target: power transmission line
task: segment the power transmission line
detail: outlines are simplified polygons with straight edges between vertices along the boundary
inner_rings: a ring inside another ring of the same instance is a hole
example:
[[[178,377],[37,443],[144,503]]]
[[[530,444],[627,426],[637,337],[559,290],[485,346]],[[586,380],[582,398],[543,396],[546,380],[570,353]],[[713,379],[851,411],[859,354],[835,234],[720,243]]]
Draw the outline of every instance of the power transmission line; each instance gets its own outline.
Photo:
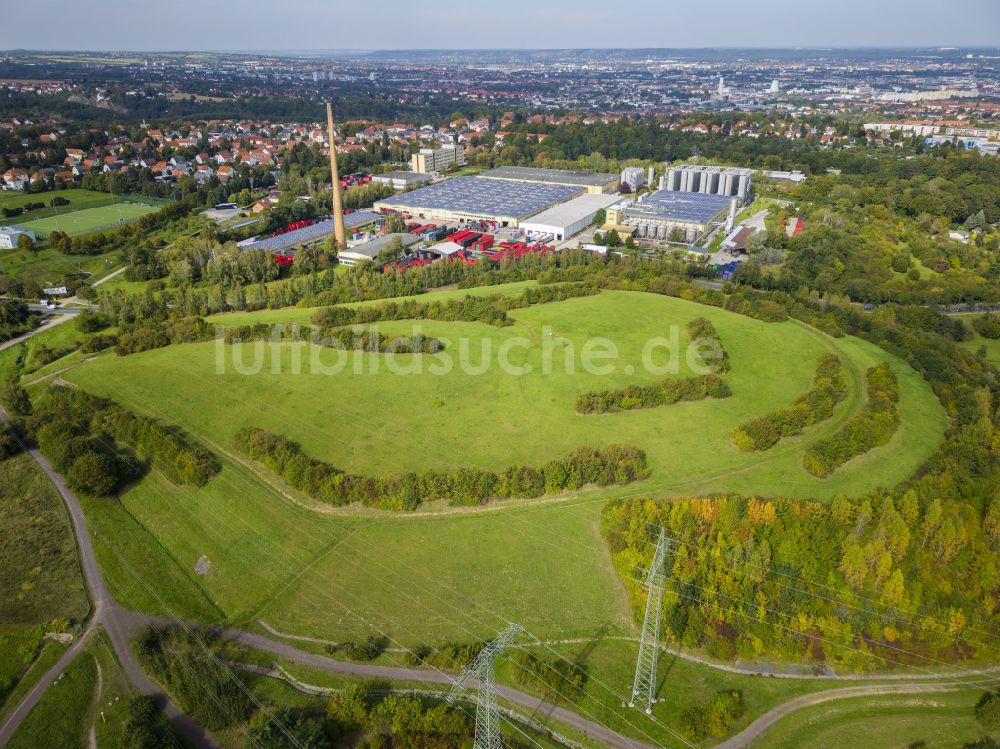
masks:
[[[669,546],[665,531],[661,529],[652,563],[649,568],[646,579],[646,586],[648,594],[631,697],[628,706],[634,708],[637,702],[643,703],[646,714],[652,716],[652,706],[655,700],[657,668],[659,652],[659,636],[663,595],[665,583],[663,571]]]
[[[474,749],[502,749],[502,739],[500,731],[500,716],[496,692],[495,661],[513,642],[517,635],[524,631],[520,625],[512,623],[496,638],[489,643],[463,672],[455,682],[446,700],[449,704],[453,703],[464,690],[468,681],[474,678],[479,681],[476,702]]]

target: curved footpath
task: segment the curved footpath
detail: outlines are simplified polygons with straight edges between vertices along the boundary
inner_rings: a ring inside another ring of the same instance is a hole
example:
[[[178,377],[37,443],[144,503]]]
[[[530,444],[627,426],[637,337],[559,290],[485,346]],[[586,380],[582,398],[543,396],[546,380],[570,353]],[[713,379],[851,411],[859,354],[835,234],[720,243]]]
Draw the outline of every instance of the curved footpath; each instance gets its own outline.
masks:
[[[721,743],[714,745],[712,749],[746,749],[768,729],[780,720],[795,711],[826,702],[857,697],[908,694],[938,693],[968,688],[954,684],[902,684],[900,685],[875,685],[833,689],[801,696],[790,700],[764,713],[738,734]]]

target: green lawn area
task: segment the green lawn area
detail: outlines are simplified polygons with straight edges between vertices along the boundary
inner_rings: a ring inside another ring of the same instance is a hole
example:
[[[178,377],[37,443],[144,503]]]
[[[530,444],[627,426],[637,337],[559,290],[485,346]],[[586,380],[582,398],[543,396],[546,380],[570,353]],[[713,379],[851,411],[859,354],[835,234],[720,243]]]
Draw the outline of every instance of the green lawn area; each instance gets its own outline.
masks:
[[[966,691],[856,698],[827,702],[788,715],[768,730],[751,746],[755,749],[796,749],[803,746],[812,749],[838,749],[851,746],[863,747],[951,749],[981,738],[985,733],[974,718],[973,708],[983,690],[979,688]]]
[[[476,363],[484,340],[496,350],[514,335],[534,343],[511,353],[513,363],[532,363],[533,371],[516,377],[494,369],[478,377],[456,367],[446,376],[353,373],[354,364],[373,366],[377,355],[348,355],[349,366],[337,375],[289,374],[293,353],[309,363],[311,348],[302,343],[264,350],[265,367],[257,374],[217,373],[215,343],[175,346],[122,358],[109,355],[62,375],[82,387],[187,429],[222,457],[223,471],[202,489],[176,488],[154,472],[125,492],[120,502],[88,501],[85,508],[97,536],[96,547],[112,588],[126,605],[248,625],[262,619],[280,631],[335,640],[361,637],[381,629],[410,644],[473,639],[494,633],[508,616],[542,637],[588,636],[602,625],[617,633],[631,632],[632,621],[597,529],[602,502],[625,493],[656,496],[699,495],[725,490],[819,498],[893,485],[912,474],[940,444],[945,424],[944,412],[923,380],[901,361],[856,338],[832,339],[796,322],[769,324],[676,299],[632,292],[609,293],[514,311],[510,329],[467,323],[418,322],[424,334],[450,338],[456,362],[460,337],[468,336]],[[447,469],[468,465],[497,469],[516,464],[538,465],[580,446],[630,442],[647,451],[653,473],[647,481],[624,488],[592,489],[553,501],[489,506],[485,511],[376,517],[351,509],[332,515],[313,512],[303,498],[266,471],[245,465],[230,453],[229,439],[246,424],[273,430],[299,441],[306,452],[348,470],[384,475],[427,467]],[[624,362],[637,363],[645,341],[702,314],[714,322],[730,355],[732,398],[617,414],[578,417],[572,406],[579,393],[660,378],[643,370],[627,375]],[[805,446],[839,428],[861,408],[863,369],[885,359],[901,379],[900,427],[890,443],[850,463],[824,482],[799,467]],[[817,358],[830,349],[845,357],[850,394],[829,421],[764,453],[742,454],[729,442],[732,426],[786,404],[811,386]],[[558,363],[572,346],[578,355],[588,336],[605,336],[617,343],[622,359],[609,375],[541,371],[544,326],[552,327]],[[308,320],[309,310],[293,309],[214,317],[234,326],[255,319]],[[387,332],[412,330],[412,322],[381,326]],[[317,349],[320,362],[331,364],[338,352]],[[194,572],[202,555],[211,567],[203,576]],[[400,360],[441,362],[442,354]],[[285,374],[271,374],[271,362],[285,366]]]
[[[958,345],[976,355],[981,348],[985,347],[987,360],[995,366],[1000,366],[1000,339],[989,339],[982,336],[972,327],[971,321],[976,318],[983,317],[982,313],[962,313],[954,316],[964,320],[973,337],[970,340],[961,342]]]
[[[37,219],[19,224],[35,231],[39,238],[45,238],[52,232],[58,230],[73,236],[90,233],[97,230],[115,228],[121,224],[126,223],[158,210],[159,206],[152,203],[123,203],[119,202],[99,207],[88,208]]]
[[[0,568],[0,623],[19,625],[43,624],[57,618],[80,621],[89,610],[69,519],[56,490],[29,456],[21,453],[0,463],[0,543],[0,556],[4,561]]]

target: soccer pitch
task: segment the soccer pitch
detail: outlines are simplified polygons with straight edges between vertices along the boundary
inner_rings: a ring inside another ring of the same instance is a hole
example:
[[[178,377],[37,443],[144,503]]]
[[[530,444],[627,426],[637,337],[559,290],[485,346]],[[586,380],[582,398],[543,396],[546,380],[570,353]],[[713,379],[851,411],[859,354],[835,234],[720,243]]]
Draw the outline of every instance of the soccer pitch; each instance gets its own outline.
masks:
[[[44,238],[54,231],[62,231],[72,236],[85,234],[102,229],[113,228],[124,223],[128,223],[157,210],[157,206],[137,203],[119,203],[110,205],[80,210],[27,222],[24,226],[35,231],[40,238]]]

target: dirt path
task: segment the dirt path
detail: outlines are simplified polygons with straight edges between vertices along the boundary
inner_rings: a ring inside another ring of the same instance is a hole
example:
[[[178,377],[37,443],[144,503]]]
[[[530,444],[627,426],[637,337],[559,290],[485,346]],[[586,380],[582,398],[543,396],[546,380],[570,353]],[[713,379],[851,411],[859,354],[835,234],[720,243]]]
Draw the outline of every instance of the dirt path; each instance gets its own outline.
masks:
[[[92,706],[93,718],[89,729],[88,738],[89,749],[98,749],[96,733],[96,726],[100,711],[100,707],[103,689],[103,675],[101,666],[99,661],[95,659],[95,663],[97,671],[97,682],[94,693]]]

